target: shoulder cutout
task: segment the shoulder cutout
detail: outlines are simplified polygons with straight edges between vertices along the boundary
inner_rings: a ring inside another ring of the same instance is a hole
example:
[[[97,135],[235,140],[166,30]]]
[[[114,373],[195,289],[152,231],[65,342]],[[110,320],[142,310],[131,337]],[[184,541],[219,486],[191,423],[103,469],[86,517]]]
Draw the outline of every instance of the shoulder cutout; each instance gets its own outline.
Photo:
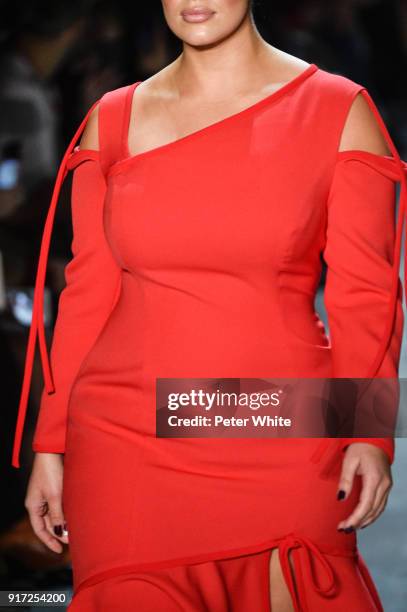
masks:
[[[359,92],[356,96],[352,104],[345,123],[340,141],[339,151],[355,150],[359,150],[381,155],[392,155],[390,150],[373,113],[363,95]]]
[[[99,102],[92,111],[87,122],[80,141],[79,146],[80,149],[96,150],[97,152],[99,149],[99,131],[98,127],[99,107]]]

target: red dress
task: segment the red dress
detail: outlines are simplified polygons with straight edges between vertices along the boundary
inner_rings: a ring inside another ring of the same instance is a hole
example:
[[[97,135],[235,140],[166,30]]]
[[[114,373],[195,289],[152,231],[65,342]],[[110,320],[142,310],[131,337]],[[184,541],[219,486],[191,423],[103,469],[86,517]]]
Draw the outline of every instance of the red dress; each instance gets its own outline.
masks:
[[[361,84],[311,65],[288,84],[249,107],[175,141],[135,155],[128,154],[127,139],[132,95],[137,83],[104,94],[99,109],[100,151],[73,149],[92,107],[78,130],[62,162],[44,233],[13,459],[17,467],[35,340],[39,336],[45,383],[33,446],[34,451],[65,452],[63,506],[68,525],[75,591],[70,610],[87,612],[119,610],[270,611],[268,563],[272,547],[278,547],[283,571],[297,611],[382,611],[380,600],[357,546],[356,535],[338,532],[336,526],[357,504],[361,484],[358,476],[349,499],[338,503],[336,495],[343,448],[353,439],[252,439],[156,438],[155,433],[155,377],[286,377],[397,376],[403,321],[399,273],[401,219],[405,212],[406,164],[400,158],[370,96]],[[61,294],[49,365],[43,331],[42,296],[48,246],[59,187],[68,169],[72,171],[73,258],[66,267],[66,286]],[[360,91],[367,98],[394,155],[385,157],[362,151],[337,152],[341,134],[352,102]],[[325,297],[329,323],[329,338],[313,306],[321,272],[321,254],[327,262]],[[384,449],[393,461],[393,438],[368,440]],[[402,183],[398,224],[395,236],[395,184]],[[295,573],[287,560],[292,550]]]

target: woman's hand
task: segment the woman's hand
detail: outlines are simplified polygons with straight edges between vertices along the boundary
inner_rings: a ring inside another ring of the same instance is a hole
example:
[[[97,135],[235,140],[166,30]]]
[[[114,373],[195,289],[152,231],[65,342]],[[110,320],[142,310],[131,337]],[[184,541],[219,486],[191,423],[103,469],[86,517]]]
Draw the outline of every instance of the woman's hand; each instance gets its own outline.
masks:
[[[360,475],[362,479],[362,488],[359,502],[349,517],[338,524],[338,529],[351,530],[365,527],[375,521],[383,511],[386,505],[389,493],[393,484],[390,465],[386,453],[374,444],[356,442],[350,444],[345,451],[338,488],[338,499],[346,499],[351,491],[355,475]]]
[[[33,467],[28,486],[25,502],[25,506],[29,514],[31,524],[35,533],[42,542],[52,550],[59,553],[63,552],[62,543],[68,544],[67,528],[64,519],[62,504],[63,462],[63,455],[56,453],[40,453],[36,452]]]

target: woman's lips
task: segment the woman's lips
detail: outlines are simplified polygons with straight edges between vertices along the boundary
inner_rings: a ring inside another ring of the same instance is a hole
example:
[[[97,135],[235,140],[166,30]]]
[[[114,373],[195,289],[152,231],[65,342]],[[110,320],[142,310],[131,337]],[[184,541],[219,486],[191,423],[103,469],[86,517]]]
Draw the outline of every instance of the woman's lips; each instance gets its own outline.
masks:
[[[180,13],[184,20],[191,23],[203,22],[209,19],[215,12],[208,9],[197,7],[193,9],[186,9]]]

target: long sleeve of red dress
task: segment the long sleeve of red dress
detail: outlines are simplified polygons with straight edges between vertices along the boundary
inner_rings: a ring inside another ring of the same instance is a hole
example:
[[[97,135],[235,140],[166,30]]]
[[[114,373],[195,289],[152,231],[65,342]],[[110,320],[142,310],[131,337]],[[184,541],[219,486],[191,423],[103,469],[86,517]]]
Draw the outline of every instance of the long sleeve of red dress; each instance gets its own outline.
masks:
[[[68,400],[73,381],[86,355],[90,350],[110,312],[120,289],[120,269],[114,259],[104,236],[103,221],[103,203],[106,186],[105,179],[99,164],[97,151],[76,151],[68,161],[68,168],[73,170],[71,202],[72,210],[73,238],[71,247],[73,256],[65,268],[66,284],[60,295],[50,355],[55,391],[49,394],[45,387],[42,393],[39,414],[32,447],[34,451],[63,453],[65,448],[65,437]]]
[[[342,151],[338,156],[328,202],[326,241],[324,256],[327,266],[327,272],[324,297],[331,339],[333,367],[333,377],[370,377],[369,370],[383,339],[383,332],[389,320],[389,305],[391,301],[395,240],[395,214],[397,169],[393,158],[362,151]],[[402,286],[398,277],[393,326],[386,349],[382,354],[381,362],[376,372],[376,377],[397,378],[403,329]],[[342,449],[346,448],[351,442],[370,442],[383,449],[392,463],[394,456],[394,438],[343,438]]]
[[[13,467],[20,467],[19,456],[30,389],[35,348],[38,338],[44,381],[38,417],[32,447],[34,451],[64,453],[67,421],[67,408],[72,385],[82,363],[102,328],[120,292],[120,271],[106,242],[103,224],[103,204],[106,187],[106,180],[100,164],[98,151],[81,150],[75,145],[98,101],[88,111],[72,139],[60,164],[44,228],[36,276],[32,318],[29,334],[13,449],[12,462]],[[65,269],[66,284],[59,297],[57,317],[54,327],[52,344],[49,357],[45,335],[43,313],[43,298],[49,249],[55,212],[61,187],[69,170],[73,170],[71,199],[73,238],[71,245],[72,257]]]

